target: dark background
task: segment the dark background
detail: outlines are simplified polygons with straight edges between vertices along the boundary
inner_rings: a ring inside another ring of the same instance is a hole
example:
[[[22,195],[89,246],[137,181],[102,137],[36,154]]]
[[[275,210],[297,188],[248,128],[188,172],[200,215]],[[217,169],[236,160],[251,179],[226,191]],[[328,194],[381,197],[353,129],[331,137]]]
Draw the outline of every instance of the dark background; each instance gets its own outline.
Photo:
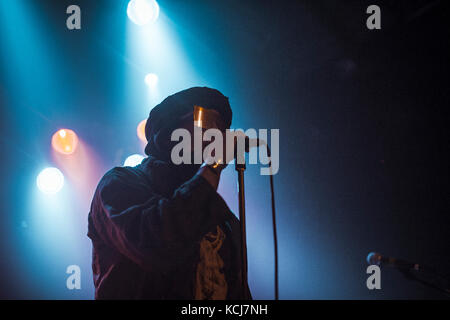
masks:
[[[441,293],[407,280],[394,269],[382,269],[382,290],[368,291],[365,256],[372,251],[436,267],[442,274],[450,271],[448,122],[449,90],[449,9],[444,1],[200,1],[194,2],[160,0],[161,9],[169,17],[193,68],[231,99],[234,126],[246,128],[280,128],[280,172],[275,176],[280,256],[280,299],[415,299],[446,298]],[[27,50],[28,39],[18,20],[15,26],[4,19],[0,20],[1,34],[17,33],[25,45],[20,61],[1,38],[1,71],[12,63],[25,63],[39,93],[36,98],[14,87],[20,79],[0,73],[0,97],[1,111],[0,146],[2,153],[1,177],[0,254],[0,299],[92,298],[92,285],[84,285],[82,293],[64,291],[64,281],[46,291],[42,288],[53,285],[47,273],[57,262],[48,259],[35,273],[23,243],[30,239],[20,226],[27,209],[26,188],[32,188],[39,162],[48,152],[49,137],[59,126],[76,127],[105,162],[105,169],[116,165],[117,149],[126,150],[134,133],[134,122],[124,124],[122,115],[127,112],[124,72],[123,48],[126,41],[123,30],[127,1],[41,1],[25,2],[41,16],[39,24],[51,32],[46,40],[65,80],[55,88],[49,82],[38,84],[41,69],[33,69],[34,50]],[[273,269],[268,179],[258,175],[257,168],[247,171],[249,277],[253,296],[258,299],[272,299]],[[65,7],[77,3],[82,9],[82,30],[74,32],[65,28]],[[237,212],[234,172],[230,168],[220,188],[233,211]],[[382,30],[368,30],[366,9],[372,3],[381,7]],[[50,100],[62,87],[65,93],[60,100]],[[86,266],[86,281],[90,281],[89,262],[87,258],[82,264]],[[9,3],[16,0],[6,0],[1,7],[3,19]],[[46,94],[51,104],[38,99],[41,94]],[[26,232],[34,232],[31,222]]]

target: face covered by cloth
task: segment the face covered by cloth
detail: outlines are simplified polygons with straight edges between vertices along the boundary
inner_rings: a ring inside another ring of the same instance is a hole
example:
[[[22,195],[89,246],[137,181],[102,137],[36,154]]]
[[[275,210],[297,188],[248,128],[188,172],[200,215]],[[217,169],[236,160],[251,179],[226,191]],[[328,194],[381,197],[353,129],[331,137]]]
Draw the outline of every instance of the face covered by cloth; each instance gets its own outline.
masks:
[[[189,114],[194,114],[194,110],[199,107],[208,110],[215,110],[220,116],[221,121],[224,128],[229,128],[232,120],[232,111],[227,97],[218,90],[206,87],[192,87],[169,96],[152,109],[146,123],[145,132],[148,143],[145,149],[145,153],[150,157],[171,164],[171,150],[179,141],[171,141],[171,135],[174,130],[182,126],[183,119]],[[198,169],[200,165],[181,165],[176,166],[178,171],[190,172],[188,175],[193,175]],[[194,117],[192,117],[192,125],[194,125]]]

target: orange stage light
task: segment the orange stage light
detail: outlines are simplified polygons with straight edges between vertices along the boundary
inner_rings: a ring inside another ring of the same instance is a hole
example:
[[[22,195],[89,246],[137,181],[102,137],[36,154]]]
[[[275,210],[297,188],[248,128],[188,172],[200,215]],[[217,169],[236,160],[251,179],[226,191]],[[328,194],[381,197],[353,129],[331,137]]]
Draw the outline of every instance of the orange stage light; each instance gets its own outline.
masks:
[[[145,128],[147,119],[145,119],[140,122],[137,127],[137,135],[141,141],[147,143],[147,141],[145,133]]]
[[[73,153],[76,149],[78,144],[78,138],[75,132],[69,129],[59,129],[52,137],[52,146],[54,150],[60,153],[68,155]]]

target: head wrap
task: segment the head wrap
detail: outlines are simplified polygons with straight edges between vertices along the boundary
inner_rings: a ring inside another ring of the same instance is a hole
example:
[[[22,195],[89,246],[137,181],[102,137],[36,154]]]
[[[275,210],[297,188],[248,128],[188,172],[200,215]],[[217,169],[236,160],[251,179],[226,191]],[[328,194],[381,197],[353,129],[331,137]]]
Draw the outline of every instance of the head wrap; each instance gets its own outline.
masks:
[[[170,135],[178,126],[182,117],[194,110],[194,106],[200,106],[204,108],[216,110],[220,114],[222,119],[229,129],[232,119],[232,111],[227,97],[218,90],[206,87],[192,87],[169,96],[152,109],[146,123],[145,132],[148,142],[144,152],[148,155],[164,161],[170,161],[171,146]]]

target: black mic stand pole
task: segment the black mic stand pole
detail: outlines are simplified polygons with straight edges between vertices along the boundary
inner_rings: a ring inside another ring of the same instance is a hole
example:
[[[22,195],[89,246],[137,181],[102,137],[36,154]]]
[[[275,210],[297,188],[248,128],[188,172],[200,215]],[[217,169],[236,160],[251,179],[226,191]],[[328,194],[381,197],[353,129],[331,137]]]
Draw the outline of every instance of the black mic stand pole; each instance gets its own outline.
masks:
[[[409,280],[414,280],[426,286],[437,290],[447,295],[447,297],[450,297],[450,289],[441,284],[445,281],[448,285],[449,280],[441,276],[435,272],[427,269],[423,270],[423,268],[414,271],[414,269],[408,268],[401,268],[397,269]],[[427,275],[439,279],[436,281],[431,281],[431,279],[424,279],[418,276],[421,274],[426,277]]]
[[[248,299],[247,294],[247,254],[246,235],[245,212],[245,204],[244,181],[244,172],[246,168],[245,159],[244,155],[243,161],[238,161],[238,159],[242,160],[240,157],[236,157],[235,162],[235,169],[238,173],[238,182],[239,204],[239,214],[241,237],[241,259],[242,263],[241,272],[243,295],[243,299]],[[238,162],[242,162],[240,165]]]

